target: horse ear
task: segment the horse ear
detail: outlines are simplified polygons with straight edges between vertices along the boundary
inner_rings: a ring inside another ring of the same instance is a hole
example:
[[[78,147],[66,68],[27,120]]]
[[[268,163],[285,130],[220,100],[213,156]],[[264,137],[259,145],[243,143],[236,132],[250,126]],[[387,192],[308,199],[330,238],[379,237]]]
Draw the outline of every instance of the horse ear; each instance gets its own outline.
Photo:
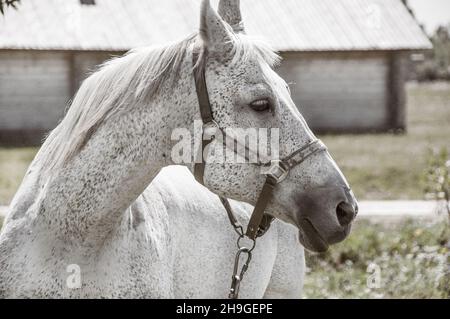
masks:
[[[228,47],[232,41],[232,36],[231,32],[224,21],[222,19],[215,11],[211,6],[210,0],[203,0],[201,5],[200,24],[200,35],[203,41],[207,47],[210,51],[223,51],[227,45]]]
[[[240,5],[240,0],[220,0],[218,8],[218,12],[221,17],[231,26],[236,33],[241,32],[245,32],[241,14]]]

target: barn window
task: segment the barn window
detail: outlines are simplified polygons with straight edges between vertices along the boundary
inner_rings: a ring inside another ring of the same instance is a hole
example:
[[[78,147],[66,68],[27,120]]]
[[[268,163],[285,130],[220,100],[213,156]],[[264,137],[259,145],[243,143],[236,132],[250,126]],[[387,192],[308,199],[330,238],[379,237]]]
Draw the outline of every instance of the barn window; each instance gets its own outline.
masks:
[[[95,5],[95,0],[80,0],[80,3],[83,5]]]

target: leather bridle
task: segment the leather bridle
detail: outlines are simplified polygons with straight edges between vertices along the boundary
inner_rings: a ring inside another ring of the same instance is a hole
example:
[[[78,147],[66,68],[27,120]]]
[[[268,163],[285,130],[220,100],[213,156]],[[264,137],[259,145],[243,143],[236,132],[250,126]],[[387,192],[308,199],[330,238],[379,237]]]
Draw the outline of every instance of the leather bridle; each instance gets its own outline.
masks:
[[[291,169],[302,163],[309,157],[318,152],[327,150],[326,146],[317,138],[284,158],[280,159],[273,159],[266,163],[257,164],[267,168],[263,174],[266,174],[266,179],[258,198],[248,224],[245,234],[243,228],[234,214],[227,198],[220,197],[222,203],[228,215],[229,219],[239,236],[238,245],[239,250],[236,256],[235,267],[232,286],[229,298],[238,298],[239,284],[247,268],[251,258],[251,251],[253,250],[256,238],[262,236],[268,229],[274,217],[265,214],[265,210],[273,195],[275,187],[285,179],[289,173]],[[194,72],[195,84],[201,118],[203,123],[202,134],[201,152],[195,162],[194,167],[194,176],[199,183],[204,184],[205,160],[203,156],[205,149],[213,140],[213,138],[205,139],[205,132],[210,128],[214,128],[225,135],[224,131],[217,123],[214,119],[209,98],[204,67],[197,72],[199,54],[194,51],[193,58]],[[247,261],[239,275],[237,271],[240,256],[243,252],[248,254]],[[239,241],[245,236],[254,242],[251,248],[241,247]]]

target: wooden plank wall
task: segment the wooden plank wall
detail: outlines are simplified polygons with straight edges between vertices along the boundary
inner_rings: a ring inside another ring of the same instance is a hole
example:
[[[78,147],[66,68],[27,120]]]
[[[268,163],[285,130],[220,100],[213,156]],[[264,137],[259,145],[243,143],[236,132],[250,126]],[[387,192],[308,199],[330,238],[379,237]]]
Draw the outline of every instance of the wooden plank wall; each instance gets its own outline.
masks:
[[[278,72],[290,85],[293,99],[310,126],[313,130],[321,132],[346,132],[375,131],[386,130],[390,124],[389,107],[388,109],[389,96],[388,92],[390,61],[386,53],[378,52],[341,52],[315,53],[286,53],[282,55],[284,59]]]
[[[112,53],[100,52],[73,52],[51,51],[21,51],[9,50],[0,52],[0,145],[33,145],[40,144],[45,134],[56,126],[63,116],[70,101],[84,78],[102,62],[111,57]]]
[[[62,115],[69,98],[69,68],[65,53],[47,53],[43,52],[35,53],[20,51],[0,51],[0,130],[19,130],[23,129],[34,130],[46,130],[55,126]]]

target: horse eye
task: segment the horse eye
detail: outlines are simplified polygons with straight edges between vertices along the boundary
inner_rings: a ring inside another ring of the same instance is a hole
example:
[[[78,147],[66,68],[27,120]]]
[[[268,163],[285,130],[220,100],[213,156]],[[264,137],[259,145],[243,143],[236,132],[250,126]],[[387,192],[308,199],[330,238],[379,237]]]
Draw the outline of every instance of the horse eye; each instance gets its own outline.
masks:
[[[261,112],[266,111],[270,109],[270,102],[266,99],[259,99],[261,100],[256,100],[251,103],[250,102],[250,106],[254,111]]]

